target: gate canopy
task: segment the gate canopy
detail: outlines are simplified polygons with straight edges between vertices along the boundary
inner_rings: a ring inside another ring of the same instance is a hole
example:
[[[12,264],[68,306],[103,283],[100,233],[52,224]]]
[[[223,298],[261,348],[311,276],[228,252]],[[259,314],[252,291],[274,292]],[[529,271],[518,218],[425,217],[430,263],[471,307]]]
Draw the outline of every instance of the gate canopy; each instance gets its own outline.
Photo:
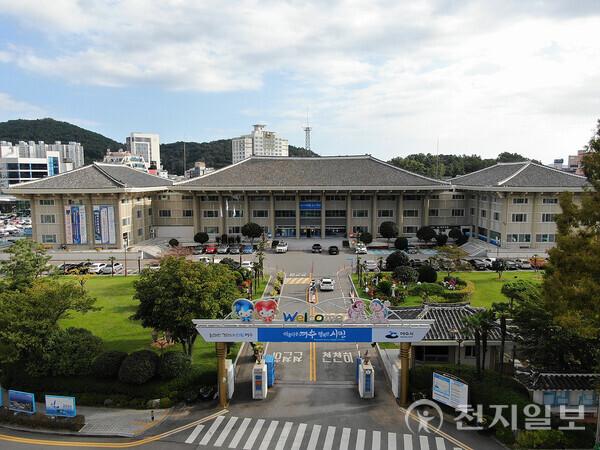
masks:
[[[197,319],[193,321],[200,335],[208,342],[391,342],[396,343],[421,341],[429,330],[433,320],[417,319],[409,320],[397,318],[393,311],[388,310],[389,302],[376,299],[372,300],[344,297],[324,300],[314,304],[296,298],[280,296],[263,298],[253,301],[238,298],[232,305],[232,312],[223,319]]]

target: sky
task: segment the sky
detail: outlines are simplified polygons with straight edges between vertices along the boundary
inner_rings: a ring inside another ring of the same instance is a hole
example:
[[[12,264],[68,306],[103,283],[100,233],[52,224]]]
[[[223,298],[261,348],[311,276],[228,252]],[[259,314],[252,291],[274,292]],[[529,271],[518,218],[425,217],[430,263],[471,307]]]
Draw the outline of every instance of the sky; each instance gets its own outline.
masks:
[[[116,0],[0,0],[0,121],[49,117],[69,122],[122,142],[131,132],[158,133],[163,144],[182,140],[204,142],[250,134],[253,124],[262,124],[294,145],[304,147],[307,119],[311,129],[311,149],[321,155],[370,154],[383,160],[415,153],[465,154],[494,159],[500,152],[513,152],[548,163],[575,153],[589,141],[600,115],[600,0],[438,0],[384,1],[354,0],[304,1]]]

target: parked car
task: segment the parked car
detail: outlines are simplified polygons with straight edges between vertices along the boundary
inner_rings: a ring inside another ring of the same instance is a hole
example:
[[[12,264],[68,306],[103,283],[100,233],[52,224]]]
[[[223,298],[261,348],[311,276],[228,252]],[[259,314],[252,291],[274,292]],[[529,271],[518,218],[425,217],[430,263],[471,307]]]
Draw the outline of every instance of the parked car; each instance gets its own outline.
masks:
[[[227,254],[229,251],[229,245],[227,244],[221,244],[217,249],[217,253],[220,254]]]
[[[547,259],[538,257],[537,258],[533,257],[535,258],[530,258],[529,261],[531,265],[532,268],[536,268],[543,269],[546,263],[547,263]]]
[[[243,251],[242,249],[243,254],[250,254],[254,253],[254,248],[252,244],[245,244],[243,247]]]
[[[492,269],[492,265],[496,258],[486,258],[482,260],[486,266],[486,268],[491,270]]]
[[[408,246],[406,250],[406,253],[411,254],[416,254],[418,253],[418,249],[414,246]]]
[[[339,254],[339,248],[337,246],[333,245],[329,247],[328,251],[330,255],[335,255]]]
[[[486,265],[485,264],[482,260],[478,259],[472,259],[468,262],[477,270],[484,270],[486,269]]]
[[[517,265],[515,261],[510,260],[506,260],[506,270],[515,270],[517,269]]]
[[[288,250],[288,245],[286,242],[282,241],[277,245],[276,249],[276,253],[286,253]]]
[[[333,279],[329,278],[321,278],[319,286],[321,291],[333,291],[334,289],[334,283]]]
[[[88,270],[89,273],[97,273],[95,274],[101,273],[102,269],[106,266],[106,263],[92,263]]]
[[[312,247],[312,253],[321,253],[322,249],[322,248],[321,244],[318,243],[314,243]]]
[[[193,247],[193,253],[196,254],[203,254],[205,251],[205,247],[202,245],[198,245]]]
[[[247,269],[252,270],[254,266],[254,262],[252,261],[242,261],[241,268],[243,268]]]
[[[70,263],[65,263],[61,265],[56,269],[62,273],[71,273],[74,268],[76,268],[76,264]]]
[[[149,265],[147,268],[152,271],[156,271],[160,269],[161,266],[160,263],[156,263]]]
[[[229,249],[229,253],[232,254],[239,254],[241,251],[241,246],[238,244],[233,244]]]
[[[364,262],[364,264],[365,270],[370,271],[374,271],[378,269],[378,266],[376,261],[374,260],[368,260]]]
[[[115,262],[111,267],[111,264],[107,264],[102,268],[100,273],[105,274],[109,274],[116,273],[119,271],[123,269],[123,264],[119,262]]]
[[[413,268],[418,267],[419,267],[423,265],[423,261],[417,258],[413,259],[410,262]]]
[[[531,269],[532,267],[531,263],[526,259],[518,259],[514,261],[516,262],[517,268],[522,269]]]
[[[355,252],[357,254],[367,254],[367,248],[365,244],[360,243],[356,245]]]
[[[210,244],[206,246],[205,254],[215,254],[217,251],[217,246],[214,244]]]

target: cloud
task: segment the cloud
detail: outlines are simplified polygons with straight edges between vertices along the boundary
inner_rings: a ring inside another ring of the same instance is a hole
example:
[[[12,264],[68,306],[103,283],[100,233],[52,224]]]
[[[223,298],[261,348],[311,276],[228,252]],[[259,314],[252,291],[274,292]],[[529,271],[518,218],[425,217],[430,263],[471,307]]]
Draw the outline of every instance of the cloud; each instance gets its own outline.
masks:
[[[1,120],[6,120],[13,119],[16,117],[24,119],[31,119],[45,117],[45,111],[42,107],[25,102],[13,99],[10,95],[0,92],[0,116]]]

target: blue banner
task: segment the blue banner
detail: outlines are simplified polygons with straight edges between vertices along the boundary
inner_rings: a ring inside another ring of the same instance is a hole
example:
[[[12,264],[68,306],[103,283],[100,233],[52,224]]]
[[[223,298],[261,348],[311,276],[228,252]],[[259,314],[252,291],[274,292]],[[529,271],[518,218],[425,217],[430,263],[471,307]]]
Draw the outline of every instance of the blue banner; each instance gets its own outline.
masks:
[[[76,413],[75,398],[73,397],[56,396],[50,395],[45,395],[46,411],[46,415],[69,417],[75,417]]]
[[[261,342],[372,342],[372,330],[368,328],[306,328],[297,330],[292,328],[258,328],[258,341]]]
[[[322,202],[300,202],[300,210],[318,210],[322,209]]]
[[[94,228],[94,240],[95,244],[102,244],[101,222],[100,209],[96,206],[94,206],[93,216]]]
[[[80,244],[81,242],[80,229],[80,224],[79,207],[75,206],[73,207],[72,208],[72,215],[71,213],[72,218],[73,240],[73,244]]]

